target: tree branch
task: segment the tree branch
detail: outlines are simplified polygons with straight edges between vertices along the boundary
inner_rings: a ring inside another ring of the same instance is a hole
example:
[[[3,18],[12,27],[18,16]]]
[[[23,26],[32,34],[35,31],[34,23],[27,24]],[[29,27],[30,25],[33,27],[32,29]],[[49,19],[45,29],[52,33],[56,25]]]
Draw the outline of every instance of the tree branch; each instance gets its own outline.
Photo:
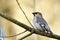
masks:
[[[17,25],[18,25],[27,30],[28,30],[30,33],[33,28],[30,27],[16,20],[12,18],[7,15],[0,13],[0,16],[16,24]],[[40,32],[35,29],[34,28],[34,33],[40,35],[52,38],[56,39],[60,39],[60,36],[55,34],[49,34],[42,32]]]

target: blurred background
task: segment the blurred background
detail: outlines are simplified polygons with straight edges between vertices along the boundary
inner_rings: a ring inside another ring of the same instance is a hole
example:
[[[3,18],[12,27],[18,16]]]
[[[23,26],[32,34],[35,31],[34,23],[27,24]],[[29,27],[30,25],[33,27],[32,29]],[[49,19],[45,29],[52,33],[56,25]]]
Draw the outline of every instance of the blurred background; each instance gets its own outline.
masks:
[[[36,11],[41,12],[43,14],[44,19],[47,21],[47,23],[49,24],[50,28],[54,34],[55,33],[55,34],[60,35],[60,31],[59,31],[60,30],[60,0],[36,0],[36,4],[35,5],[37,6],[35,8]],[[27,25],[30,26],[30,25],[26,19],[23,13],[21,10],[21,9],[20,10],[18,4],[17,4],[16,0],[0,0],[0,12],[3,12],[5,14],[9,15],[11,17]],[[23,32],[25,29],[24,29],[15,24],[1,17],[0,17],[0,24],[2,24],[0,25],[1,27],[0,26],[1,30],[3,30],[0,32],[0,35],[2,31],[2,33],[4,36],[11,36],[11,35],[14,35]],[[32,13],[34,9],[34,0],[18,0],[23,10],[24,10],[25,13],[25,12],[29,20],[30,20],[31,23],[34,24],[32,23],[33,16]],[[56,40],[56,39],[48,38],[48,37],[40,36],[40,35],[36,35],[36,34],[34,34],[28,37],[23,40]],[[27,35],[29,32],[27,32],[23,34],[15,37],[11,37],[11,38],[5,38],[1,40],[13,40],[14,39],[14,40],[17,40],[19,39],[25,35]],[[2,26],[1,25],[2,25]]]

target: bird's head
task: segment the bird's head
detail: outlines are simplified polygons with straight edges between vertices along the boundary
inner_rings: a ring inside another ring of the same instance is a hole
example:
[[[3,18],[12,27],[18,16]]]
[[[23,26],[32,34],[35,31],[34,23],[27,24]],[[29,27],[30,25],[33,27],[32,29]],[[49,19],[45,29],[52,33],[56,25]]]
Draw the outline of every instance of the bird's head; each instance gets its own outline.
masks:
[[[35,15],[40,15],[41,16],[43,15],[39,12],[34,12],[32,13],[35,17]]]

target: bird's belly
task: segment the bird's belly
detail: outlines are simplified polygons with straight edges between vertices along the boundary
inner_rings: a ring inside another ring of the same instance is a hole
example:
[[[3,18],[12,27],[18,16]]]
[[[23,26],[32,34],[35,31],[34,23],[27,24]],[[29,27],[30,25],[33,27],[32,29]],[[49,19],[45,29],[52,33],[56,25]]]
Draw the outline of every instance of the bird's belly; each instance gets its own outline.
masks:
[[[35,24],[34,28],[38,30],[43,30],[38,23],[35,23]]]

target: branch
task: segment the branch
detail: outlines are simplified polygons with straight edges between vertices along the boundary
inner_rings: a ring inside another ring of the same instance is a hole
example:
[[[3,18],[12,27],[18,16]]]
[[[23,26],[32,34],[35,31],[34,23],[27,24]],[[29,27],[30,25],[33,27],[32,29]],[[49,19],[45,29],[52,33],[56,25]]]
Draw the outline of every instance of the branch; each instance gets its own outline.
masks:
[[[17,25],[18,25],[27,30],[28,30],[30,33],[33,28],[30,27],[16,20],[12,18],[7,15],[2,14],[1,12],[0,15],[0,16],[16,24]],[[34,33],[40,35],[52,38],[56,39],[60,39],[60,36],[55,34],[49,34],[42,32],[40,32],[35,29],[34,28]]]

